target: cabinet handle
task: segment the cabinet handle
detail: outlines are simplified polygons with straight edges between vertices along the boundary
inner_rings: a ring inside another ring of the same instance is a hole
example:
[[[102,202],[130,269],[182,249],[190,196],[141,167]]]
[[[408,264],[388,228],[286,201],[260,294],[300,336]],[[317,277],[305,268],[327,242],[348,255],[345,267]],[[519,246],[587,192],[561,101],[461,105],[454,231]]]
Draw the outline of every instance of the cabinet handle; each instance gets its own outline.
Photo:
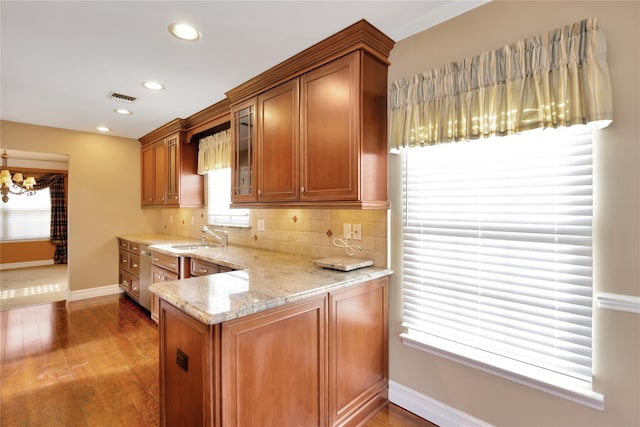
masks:
[[[125,260],[124,258],[122,261],[123,264],[126,264],[127,262],[126,258]]]
[[[126,287],[127,287],[127,280],[123,280],[122,283],[123,286]]]
[[[175,267],[177,265],[175,264],[177,263],[174,262],[170,263],[171,268],[172,267]]]
[[[300,192],[303,193],[305,192],[305,190],[304,186],[301,186],[300,188]]]
[[[155,262],[158,261],[158,257],[154,255],[153,257],[153,261]]]
[[[205,268],[200,268],[200,272],[201,272],[205,273],[209,271]]]
[[[261,195],[262,193],[262,191],[260,190],[258,190],[258,195]]]
[[[133,263],[132,268],[137,268],[138,266],[138,264],[134,264]]]

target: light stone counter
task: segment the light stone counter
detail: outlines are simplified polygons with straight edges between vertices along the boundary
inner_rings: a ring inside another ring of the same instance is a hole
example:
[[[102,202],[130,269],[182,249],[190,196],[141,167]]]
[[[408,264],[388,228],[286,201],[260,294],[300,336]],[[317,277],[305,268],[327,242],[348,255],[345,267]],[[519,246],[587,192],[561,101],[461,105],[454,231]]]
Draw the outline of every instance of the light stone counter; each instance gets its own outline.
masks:
[[[160,244],[176,244],[195,243],[199,242],[199,240],[191,238],[159,233],[152,233],[148,234],[120,235],[116,237],[124,239],[131,241],[149,245]]]
[[[237,269],[236,271],[154,284],[150,286],[149,290],[204,324],[215,324],[289,303],[303,300],[338,289],[358,284],[392,274],[392,270],[378,267],[369,267],[347,272],[331,270],[316,266],[310,258],[294,255],[236,246],[191,250],[185,251],[175,249],[168,245],[153,245],[150,249],[157,252],[194,258]]]

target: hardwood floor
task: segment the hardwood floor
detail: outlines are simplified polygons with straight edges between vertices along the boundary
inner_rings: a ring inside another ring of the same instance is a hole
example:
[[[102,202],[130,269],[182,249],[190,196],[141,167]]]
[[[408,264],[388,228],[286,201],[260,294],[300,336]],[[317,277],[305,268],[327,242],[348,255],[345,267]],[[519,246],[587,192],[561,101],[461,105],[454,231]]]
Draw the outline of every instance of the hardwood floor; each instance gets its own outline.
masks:
[[[155,426],[159,424],[158,392],[158,334],[156,324],[132,302],[123,296],[114,295],[73,302],[59,302],[9,310],[0,313],[0,420],[2,426]],[[394,405],[390,404],[367,423],[367,427],[428,427],[434,425]]]

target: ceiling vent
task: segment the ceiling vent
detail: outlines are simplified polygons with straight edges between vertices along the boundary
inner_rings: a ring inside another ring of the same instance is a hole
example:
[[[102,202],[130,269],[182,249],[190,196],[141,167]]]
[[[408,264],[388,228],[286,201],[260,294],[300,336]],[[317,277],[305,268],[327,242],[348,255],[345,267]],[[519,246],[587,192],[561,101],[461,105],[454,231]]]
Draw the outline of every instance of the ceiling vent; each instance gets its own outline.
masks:
[[[107,97],[107,99],[109,99],[122,102],[132,103],[136,101],[138,99],[135,97],[126,95],[114,92],[110,92]]]

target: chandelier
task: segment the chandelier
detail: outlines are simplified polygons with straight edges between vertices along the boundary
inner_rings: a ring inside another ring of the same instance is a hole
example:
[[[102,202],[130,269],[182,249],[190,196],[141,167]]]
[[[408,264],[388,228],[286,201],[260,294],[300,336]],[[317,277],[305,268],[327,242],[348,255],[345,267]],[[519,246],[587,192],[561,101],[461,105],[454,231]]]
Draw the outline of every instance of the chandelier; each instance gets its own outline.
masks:
[[[5,204],[9,199],[8,194],[11,193],[17,195],[23,194],[34,195],[36,191],[32,188],[35,186],[36,182],[34,177],[28,177],[24,180],[22,173],[15,173],[12,179],[10,171],[7,168],[7,160],[9,156],[7,154],[5,149],[2,155],[2,168],[0,174],[0,179],[2,200]]]

